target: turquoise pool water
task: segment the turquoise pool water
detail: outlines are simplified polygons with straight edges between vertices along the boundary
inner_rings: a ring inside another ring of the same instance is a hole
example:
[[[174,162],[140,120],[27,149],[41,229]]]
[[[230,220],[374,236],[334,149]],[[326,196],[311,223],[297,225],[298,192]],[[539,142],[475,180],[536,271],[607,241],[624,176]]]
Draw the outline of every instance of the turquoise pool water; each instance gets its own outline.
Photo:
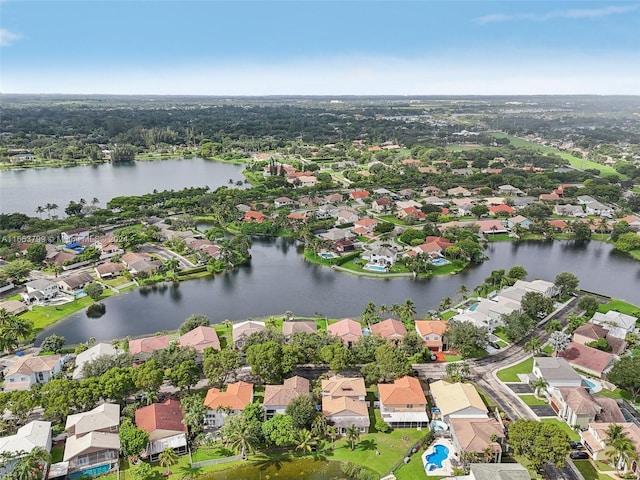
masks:
[[[386,267],[378,265],[372,264],[367,264],[365,267],[365,269],[373,271],[384,272],[386,271]]]
[[[97,476],[105,473],[109,471],[111,467],[108,463],[107,465],[104,465],[72,473],[69,476],[70,480],[74,480],[83,476]]]
[[[479,305],[479,303],[475,303],[473,304],[469,307],[469,311],[475,311]]]
[[[331,253],[320,253],[320,256],[323,258],[328,259],[335,258],[335,255]]]
[[[442,468],[442,462],[448,457],[449,451],[448,447],[437,443],[434,447],[434,451],[425,457],[425,468],[429,471],[436,467],[438,468]],[[435,467],[431,467],[431,465],[435,465]]]
[[[440,259],[435,259],[431,261],[432,264],[436,266],[442,266],[450,263],[449,261],[445,259],[439,258]]]

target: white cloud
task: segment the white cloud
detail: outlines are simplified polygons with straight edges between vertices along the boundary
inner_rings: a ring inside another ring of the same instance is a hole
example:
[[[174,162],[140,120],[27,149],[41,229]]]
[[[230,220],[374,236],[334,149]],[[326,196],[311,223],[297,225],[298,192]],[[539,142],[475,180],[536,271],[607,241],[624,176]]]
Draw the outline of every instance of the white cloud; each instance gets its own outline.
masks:
[[[10,93],[38,93],[200,95],[230,96],[236,95],[508,95],[561,94],[601,94],[640,95],[640,55],[595,55],[555,54],[552,59],[521,53],[522,61],[501,62],[499,56],[462,55],[434,58],[349,57],[300,60],[275,64],[247,60],[233,64],[222,65],[213,62],[196,65],[157,65],[156,69],[113,65],[108,68],[52,67],[48,70],[40,64],[37,75],[27,67],[16,71],[4,71],[1,80],[0,91]],[[620,65],[628,66],[621,71]]]
[[[22,38],[22,35],[12,32],[6,29],[0,29],[0,47],[4,47],[9,46],[18,40]]]
[[[479,24],[485,24],[510,21],[518,21],[522,20],[529,21],[537,21],[542,22],[557,18],[583,19],[584,18],[597,18],[606,16],[631,12],[638,9],[640,5],[630,5],[626,6],[612,6],[600,8],[584,9],[574,9],[553,11],[541,14],[535,13],[511,14],[505,14],[501,13],[484,15],[473,20]]]

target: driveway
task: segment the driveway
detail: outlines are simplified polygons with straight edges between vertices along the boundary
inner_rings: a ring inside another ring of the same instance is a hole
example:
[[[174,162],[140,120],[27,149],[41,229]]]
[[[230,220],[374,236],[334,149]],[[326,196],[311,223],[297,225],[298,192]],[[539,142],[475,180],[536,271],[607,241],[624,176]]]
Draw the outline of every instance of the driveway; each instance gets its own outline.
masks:
[[[549,406],[547,405],[543,405],[545,406],[529,406],[530,409],[539,417],[552,417],[556,418],[556,414],[554,410]]]
[[[505,384],[509,389],[518,394],[533,394],[534,392],[530,385],[522,383],[505,383]]]

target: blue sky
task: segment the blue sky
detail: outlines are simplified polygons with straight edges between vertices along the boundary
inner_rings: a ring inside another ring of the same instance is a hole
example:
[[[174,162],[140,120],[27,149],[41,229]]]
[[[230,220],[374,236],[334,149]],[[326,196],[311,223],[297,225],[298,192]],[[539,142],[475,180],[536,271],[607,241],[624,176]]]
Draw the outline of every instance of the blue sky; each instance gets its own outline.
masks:
[[[101,1],[95,0],[60,1],[0,0],[0,93],[71,93],[255,95],[319,94],[332,95],[363,94],[389,95],[470,94],[640,94],[640,2],[561,1],[362,0],[236,1],[192,0]]]

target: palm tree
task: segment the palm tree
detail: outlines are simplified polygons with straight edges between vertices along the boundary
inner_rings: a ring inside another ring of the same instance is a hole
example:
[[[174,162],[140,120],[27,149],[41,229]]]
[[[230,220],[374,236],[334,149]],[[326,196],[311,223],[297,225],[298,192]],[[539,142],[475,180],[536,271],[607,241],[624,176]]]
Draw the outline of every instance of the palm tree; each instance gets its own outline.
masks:
[[[97,197],[93,197],[92,202],[91,200],[91,205],[95,206],[96,205],[99,203],[99,199]]]
[[[42,219],[42,214],[45,210],[45,208],[41,206],[37,206],[37,209],[36,207],[35,211]]]
[[[354,425],[351,425],[351,426],[347,428],[345,432],[347,440],[350,442],[352,452],[355,448],[355,443],[359,440],[360,436],[360,432],[359,428]]]
[[[461,284],[457,292],[457,293],[461,295],[463,301],[464,300],[466,299],[469,292],[469,290],[467,286],[463,284]]]
[[[31,480],[44,478],[45,469],[43,468],[43,464],[51,462],[51,456],[46,450],[40,447],[36,447],[23,457],[18,460],[9,478],[13,480]]]
[[[246,459],[248,453],[253,452],[258,441],[252,427],[249,423],[244,415],[238,415],[234,416],[228,416],[222,428],[222,435],[225,445],[240,453],[243,459]]]
[[[171,473],[170,467],[178,461],[177,453],[171,448],[165,448],[159,455],[158,459],[160,466],[167,467],[166,476],[170,475]]]
[[[53,203],[54,204],[47,204],[50,210],[56,211],[55,210],[59,209],[59,206],[57,204]]]
[[[556,331],[550,334],[549,340],[549,344],[552,348],[554,352],[554,356],[556,356],[558,352],[566,350],[570,342],[569,336],[565,333],[561,331]]]
[[[449,297],[447,296],[443,298],[439,305],[439,309],[442,311],[444,311],[448,309],[452,306],[452,299]]]
[[[534,356],[540,353],[542,344],[541,345],[541,341],[537,338],[532,338],[532,339],[524,344],[524,349],[526,352],[533,353]]]
[[[321,439],[326,437],[328,433],[328,426],[325,415],[319,414],[318,413],[312,423],[311,430],[312,433],[316,438]]]
[[[415,305],[411,299],[406,299],[404,303],[401,306],[400,316],[405,319],[409,320],[413,319],[416,314],[416,310]]]
[[[534,389],[534,393],[536,397],[539,397],[541,392],[546,390],[546,389],[549,385],[549,383],[543,378],[538,378],[530,384]]]
[[[297,445],[296,446],[296,450],[299,450],[303,452],[312,452],[313,448],[314,439],[312,433],[306,429],[302,429],[297,433],[296,440]]]
[[[634,460],[638,460],[638,454],[636,453],[634,445],[631,440],[627,437],[625,432],[621,432],[620,437],[613,441],[611,441],[607,437],[606,444],[613,448],[607,452],[607,457],[616,462],[616,468],[619,473],[626,473],[629,464]]]
[[[331,448],[333,451],[335,447],[334,443],[335,441],[338,437],[338,431],[336,427],[334,426],[328,426],[327,430],[327,434],[331,441]]]

